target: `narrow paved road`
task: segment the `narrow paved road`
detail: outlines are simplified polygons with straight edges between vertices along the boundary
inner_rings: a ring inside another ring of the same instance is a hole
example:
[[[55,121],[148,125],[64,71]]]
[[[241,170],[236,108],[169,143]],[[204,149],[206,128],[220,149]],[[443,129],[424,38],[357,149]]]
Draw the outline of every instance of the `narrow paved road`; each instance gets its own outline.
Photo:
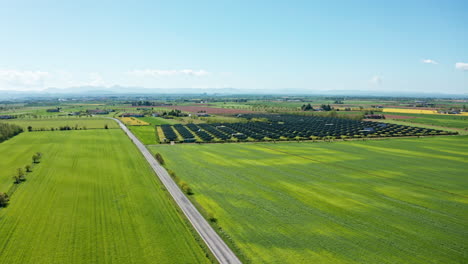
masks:
[[[160,165],[149,151],[129,129],[119,120],[115,118],[111,118],[118,123],[124,132],[125,132],[138,148],[149,163],[159,178],[183,212],[200,235],[219,262],[223,264],[226,263],[241,263],[237,257],[213,229],[184,194],[170,176],[164,167]]]

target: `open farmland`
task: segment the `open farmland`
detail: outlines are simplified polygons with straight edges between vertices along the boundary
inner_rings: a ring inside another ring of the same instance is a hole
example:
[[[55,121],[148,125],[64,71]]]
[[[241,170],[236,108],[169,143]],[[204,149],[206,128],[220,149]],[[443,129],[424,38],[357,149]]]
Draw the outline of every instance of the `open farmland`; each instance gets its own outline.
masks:
[[[180,123],[176,120],[172,119],[166,119],[159,117],[141,117],[137,119],[139,119],[150,124],[154,126],[156,125],[171,124],[175,124]]]
[[[387,119],[398,119],[399,121],[403,121],[413,125],[421,124],[432,125],[436,126],[453,128],[468,129],[468,115],[453,115],[445,114],[443,115],[439,114],[435,115],[423,114],[410,114],[406,113],[406,114],[401,115],[406,118],[393,118],[393,115],[389,115],[385,114]]]
[[[134,126],[146,126],[151,125],[147,122],[146,122],[134,117],[119,117],[119,118],[125,125]]]
[[[32,153],[39,151],[43,153],[42,160],[27,177],[11,198],[10,205],[6,208],[0,208],[0,263],[199,263],[209,262],[201,248],[173,203],[138,150],[121,130],[101,130],[23,133],[0,144],[1,165],[0,186],[2,191],[7,185],[12,183],[11,175],[17,167],[30,163]]]
[[[32,126],[32,130],[51,130],[52,128],[57,129],[61,127],[68,126],[73,128],[77,127],[79,129],[93,129],[104,128],[106,124],[110,128],[118,128],[117,124],[113,121],[109,119],[99,118],[70,117],[68,118],[47,118],[39,119],[41,118],[33,119],[18,119],[4,120],[0,121],[1,122],[6,122],[11,124],[15,124],[21,126],[25,130],[27,130],[28,126]]]
[[[468,168],[468,136],[413,139],[401,139],[341,142],[337,143],[278,143],[238,144],[166,145],[152,146],[151,150],[162,154],[168,167],[191,186],[195,194],[193,198],[207,213],[211,213],[218,219],[218,223],[233,240],[242,253],[254,263],[463,263],[467,261],[466,249],[468,242],[468,186],[466,175]]]
[[[417,114],[429,114],[436,115],[434,114],[441,115],[446,115],[444,114],[439,114],[435,108],[389,108],[383,108],[383,112],[386,113],[398,113]],[[462,116],[468,116],[468,114],[467,112],[463,112],[459,114]]]
[[[158,135],[155,126],[150,125],[148,126],[128,126],[128,127],[139,139],[144,145],[156,144],[160,143]]]

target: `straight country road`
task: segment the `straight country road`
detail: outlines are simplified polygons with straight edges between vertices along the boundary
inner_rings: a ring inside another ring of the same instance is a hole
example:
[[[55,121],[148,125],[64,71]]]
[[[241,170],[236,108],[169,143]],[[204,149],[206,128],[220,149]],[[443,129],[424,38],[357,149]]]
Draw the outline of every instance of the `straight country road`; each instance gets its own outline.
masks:
[[[241,262],[232,251],[214,230],[180,189],[168,173],[165,168],[159,164],[150,152],[130,130],[119,120],[115,118],[111,118],[116,121],[141,152],[171,195],[175,201],[204,241],[213,254],[221,264],[227,263],[232,264]]]

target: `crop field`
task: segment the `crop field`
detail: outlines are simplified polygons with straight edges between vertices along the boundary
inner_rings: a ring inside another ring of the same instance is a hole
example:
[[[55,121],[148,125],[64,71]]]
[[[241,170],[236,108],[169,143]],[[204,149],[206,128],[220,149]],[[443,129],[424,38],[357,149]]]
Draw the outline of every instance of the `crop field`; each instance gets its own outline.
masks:
[[[399,108],[382,108],[383,112],[388,113],[386,112],[393,113],[399,113],[418,114],[423,114],[442,115],[447,115],[445,114],[439,114],[436,110],[430,109],[421,109],[413,108],[415,109]],[[458,116],[468,116],[468,112],[463,112]]]
[[[38,118],[32,119],[18,119],[4,120],[0,121],[18,125],[22,127],[26,131],[28,126],[32,126],[32,130],[51,130],[52,128],[57,129],[60,127],[67,126],[74,128],[76,127],[79,129],[91,129],[104,128],[106,124],[110,128],[118,128],[118,125],[113,121],[108,119],[100,118],[70,117],[68,118],[46,118],[42,119]]]
[[[159,142],[159,138],[157,135],[156,127],[151,125],[149,126],[128,126],[128,127],[140,140],[143,144],[147,145],[154,144],[158,144]]]
[[[208,259],[169,197],[155,177],[149,166],[137,149],[120,129],[107,130],[96,130],[23,133],[0,144],[0,175],[0,192],[9,183],[13,181],[8,174],[18,167],[30,162],[32,153],[39,151],[44,154],[40,164],[35,166],[32,173],[28,173],[26,182],[21,183],[11,199],[8,207],[0,209],[0,263],[192,263],[209,263]]]
[[[141,118],[137,118],[154,126],[155,125],[171,124],[175,124],[180,123],[176,120],[172,119],[166,119],[159,117],[140,117]]]
[[[466,129],[468,128],[468,116],[464,115],[431,115],[423,114],[425,115],[417,114],[404,114],[404,116],[409,118],[403,120],[399,119],[399,121],[403,121],[408,123],[432,125],[436,126],[445,127],[457,128]],[[386,119],[392,119],[388,115],[384,115],[388,118]]]
[[[37,117],[42,116],[47,117],[51,117],[55,116],[56,117],[65,116],[69,113],[76,112],[82,112],[84,113],[88,110],[104,109],[108,110],[115,109],[115,106],[108,106],[101,104],[68,104],[66,105],[62,104],[60,105],[46,106],[30,107],[26,107],[14,110],[7,111],[1,112],[6,114],[23,115],[27,117]],[[61,108],[60,112],[47,112],[47,109],[57,108],[57,106]],[[114,114],[112,113],[104,115],[98,115],[101,116],[108,116]]]
[[[242,253],[254,263],[464,263],[468,261],[467,249],[468,241],[468,184],[466,172],[468,168],[468,136],[447,136],[443,137],[355,141],[332,143],[273,143],[160,145],[151,147],[151,151],[161,153],[166,162],[166,166],[190,185],[195,193],[192,197],[206,212],[214,215],[218,220],[218,224],[232,239]]]
[[[151,125],[147,122],[146,122],[134,117],[119,117],[119,118],[125,125],[130,126],[146,126]]]

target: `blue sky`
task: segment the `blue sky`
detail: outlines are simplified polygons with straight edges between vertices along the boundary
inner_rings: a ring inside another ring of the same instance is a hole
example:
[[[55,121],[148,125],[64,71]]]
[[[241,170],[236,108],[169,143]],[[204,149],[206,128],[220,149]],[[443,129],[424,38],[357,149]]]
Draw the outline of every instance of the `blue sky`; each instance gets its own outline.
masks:
[[[115,85],[154,88],[222,88],[227,87],[279,91],[291,89],[315,92],[327,90],[353,90],[464,93],[468,93],[468,1],[220,1],[0,1],[0,89],[19,90],[37,90],[53,87],[61,88],[86,85],[105,86]]]

